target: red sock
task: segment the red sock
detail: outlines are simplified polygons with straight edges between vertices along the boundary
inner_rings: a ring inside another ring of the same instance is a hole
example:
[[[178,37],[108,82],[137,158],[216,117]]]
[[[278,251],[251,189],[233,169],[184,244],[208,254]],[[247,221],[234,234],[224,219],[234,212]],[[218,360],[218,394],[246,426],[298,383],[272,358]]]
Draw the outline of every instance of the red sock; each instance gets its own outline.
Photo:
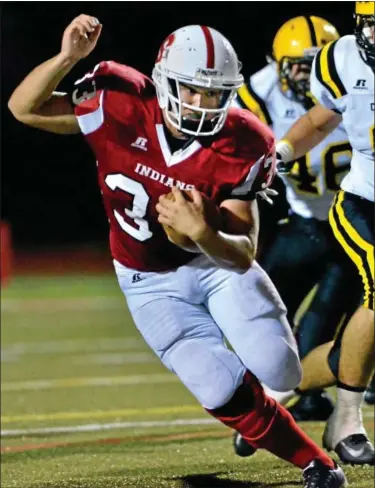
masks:
[[[279,457],[303,469],[310,464],[312,460],[319,459],[324,464],[333,468],[334,464],[333,460],[301,430],[289,412],[273,399],[267,396],[257,379],[248,371],[244,377],[243,384],[239,387],[230,401],[224,406],[214,410],[206,410],[212,415],[223,423],[239,432],[253,447],[265,449]]]

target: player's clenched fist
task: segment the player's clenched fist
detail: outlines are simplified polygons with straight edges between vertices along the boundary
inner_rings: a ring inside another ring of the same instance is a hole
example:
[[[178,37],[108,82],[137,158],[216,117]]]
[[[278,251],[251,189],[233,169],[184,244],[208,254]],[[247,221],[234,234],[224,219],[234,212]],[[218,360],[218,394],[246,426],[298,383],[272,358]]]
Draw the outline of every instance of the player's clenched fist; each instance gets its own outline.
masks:
[[[62,39],[61,54],[73,60],[77,61],[88,56],[95,47],[100,35],[102,28],[102,26],[97,18],[83,14],[75,18],[68,26],[65,30]]]

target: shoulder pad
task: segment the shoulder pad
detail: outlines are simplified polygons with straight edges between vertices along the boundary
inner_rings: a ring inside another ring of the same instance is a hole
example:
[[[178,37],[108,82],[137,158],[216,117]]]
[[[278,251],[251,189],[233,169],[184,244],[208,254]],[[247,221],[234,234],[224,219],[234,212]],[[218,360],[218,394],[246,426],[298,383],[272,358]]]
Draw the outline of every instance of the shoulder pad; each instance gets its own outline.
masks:
[[[72,100],[73,104],[77,105],[85,101],[96,97],[97,91],[104,89],[109,90],[124,92],[131,95],[148,97],[154,95],[155,91],[152,81],[146,76],[131,67],[117,63],[113,61],[104,61],[96,65],[93,70],[80,79],[75,82],[75,88],[72,94]]]
[[[319,51],[316,57],[314,65],[315,67],[315,75],[317,79],[321,84],[329,93],[333,99],[338,99],[346,95],[347,91],[342,77],[344,69],[347,69],[347,64],[350,63],[348,56],[350,54],[353,42],[355,43],[355,36],[345,36],[335,41],[330,42]]]
[[[230,108],[227,119],[223,129],[219,132],[217,140],[212,145],[212,149],[229,156],[252,160],[257,160],[264,155],[269,153],[272,149],[274,145],[274,136],[270,128],[259,120],[254,114],[247,110],[235,108]]]
[[[272,120],[267,105],[267,101],[273,89],[276,85],[278,81],[278,76],[273,64],[270,64],[250,77],[249,81],[240,88],[239,87],[237,100],[241,107],[249,110],[255,114],[263,122],[269,125],[272,125]]]

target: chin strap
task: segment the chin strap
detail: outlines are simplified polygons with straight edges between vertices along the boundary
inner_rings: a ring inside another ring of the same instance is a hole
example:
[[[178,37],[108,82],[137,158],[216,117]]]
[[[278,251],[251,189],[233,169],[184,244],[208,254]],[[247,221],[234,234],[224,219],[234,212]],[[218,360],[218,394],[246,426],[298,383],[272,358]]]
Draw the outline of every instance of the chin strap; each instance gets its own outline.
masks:
[[[197,136],[193,135],[189,137],[188,137],[186,141],[182,147],[181,150],[182,151],[186,149],[191,144],[195,141],[196,137]]]

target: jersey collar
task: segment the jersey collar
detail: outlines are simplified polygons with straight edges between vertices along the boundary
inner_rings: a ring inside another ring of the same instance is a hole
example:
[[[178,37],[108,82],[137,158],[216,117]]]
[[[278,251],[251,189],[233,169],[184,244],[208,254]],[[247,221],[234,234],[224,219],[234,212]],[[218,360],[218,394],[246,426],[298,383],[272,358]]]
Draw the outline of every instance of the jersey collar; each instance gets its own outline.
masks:
[[[201,144],[196,140],[192,142],[189,146],[184,149],[181,149],[172,154],[168,143],[165,135],[164,128],[162,123],[155,124],[156,132],[159,143],[166,165],[170,167],[183,161],[187,159],[202,148]]]

